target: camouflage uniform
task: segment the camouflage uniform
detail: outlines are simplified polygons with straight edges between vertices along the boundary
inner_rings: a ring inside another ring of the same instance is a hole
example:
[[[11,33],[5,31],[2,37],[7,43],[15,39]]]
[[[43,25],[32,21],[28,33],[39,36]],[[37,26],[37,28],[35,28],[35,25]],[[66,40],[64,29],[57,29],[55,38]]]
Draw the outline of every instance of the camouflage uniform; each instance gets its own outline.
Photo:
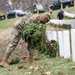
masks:
[[[20,35],[21,35],[21,31],[24,28],[25,25],[28,25],[29,23],[37,23],[38,24],[38,23],[47,23],[51,18],[50,15],[46,13],[46,14],[44,14],[44,16],[42,17],[42,16],[41,17],[39,15],[33,15],[33,14],[30,14],[17,21],[13,24],[12,32],[11,32],[11,39],[10,39],[10,44],[8,46],[6,51],[6,53],[5,55],[3,61],[5,61],[2,63],[7,62],[7,61],[12,52],[13,52],[16,46],[16,47],[21,37]],[[28,50],[29,50],[29,59],[30,61],[33,61],[31,60],[33,56],[33,50],[30,49],[30,46],[28,45]],[[45,18],[43,19],[43,18]]]
[[[13,52],[19,41],[21,37],[20,34],[21,36],[21,31],[25,25],[29,25],[28,24],[33,22],[34,23],[39,23],[40,22],[40,18],[39,15],[35,15],[29,14],[31,15],[28,15],[19,20],[14,23],[11,34],[10,44],[8,46],[6,52],[7,55],[10,56],[12,52]]]
[[[11,70],[10,64],[9,66],[7,59],[8,60],[9,57],[14,50],[18,43],[21,37],[21,31],[24,27],[24,26],[29,24],[30,23],[43,23],[44,24],[48,22],[51,18],[50,14],[49,13],[45,13],[45,14],[41,16],[42,15],[34,15],[32,14],[28,15],[23,18],[19,20],[14,23],[13,28],[11,34],[10,44],[9,44],[7,48],[6,53],[4,56],[3,60],[0,64],[0,66],[7,68],[10,70]],[[30,46],[28,46],[29,54],[29,62],[34,62],[32,61],[33,55],[33,50],[30,49]]]

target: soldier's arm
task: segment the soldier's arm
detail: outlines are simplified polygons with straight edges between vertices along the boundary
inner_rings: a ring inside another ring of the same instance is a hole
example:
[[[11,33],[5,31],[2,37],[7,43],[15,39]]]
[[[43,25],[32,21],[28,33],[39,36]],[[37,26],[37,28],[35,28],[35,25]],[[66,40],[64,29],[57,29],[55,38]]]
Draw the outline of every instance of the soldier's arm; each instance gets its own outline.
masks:
[[[20,19],[15,22],[14,21],[13,28],[15,29],[19,32],[21,32],[21,31],[24,27],[26,25],[29,23],[28,20],[27,16],[24,17]]]
[[[32,15],[29,19],[29,23],[40,23],[40,17],[37,13],[36,15]]]

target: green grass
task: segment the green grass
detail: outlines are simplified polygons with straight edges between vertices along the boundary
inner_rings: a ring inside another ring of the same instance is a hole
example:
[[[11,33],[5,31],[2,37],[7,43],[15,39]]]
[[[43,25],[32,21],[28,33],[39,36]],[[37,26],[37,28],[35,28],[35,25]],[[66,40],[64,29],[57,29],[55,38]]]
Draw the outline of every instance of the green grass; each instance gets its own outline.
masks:
[[[15,70],[13,72],[9,71],[8,70],[4,68],[0,68],[0,74],[3,75],[29,75],[29,74],[28,73],[28,72],[32,73],[30,75],[43,75],[44,74],[47,72],[51,72],[51,75],[75,75],[75,69],[70,68],[75,65],[75,63],[72,62],[71,59],[57,58],[53,58],[49,59],[44,57],[45,58],[40,59],[34,62],[36,63],[32,64],[26,63],[21,63],[12,65],[12,66]],[[19,69],[18,70],[18,66],[23,66],[26,68]],[[30,66],[34,66],[34,68],[30,69]],[[40,66],[37,70],[36,67],[37,67]]]
[[[13,18],[13,19],[1,20],[0,23],[0,31],[3,29],[11,28],[14,22],[18,19],[20,18]]]

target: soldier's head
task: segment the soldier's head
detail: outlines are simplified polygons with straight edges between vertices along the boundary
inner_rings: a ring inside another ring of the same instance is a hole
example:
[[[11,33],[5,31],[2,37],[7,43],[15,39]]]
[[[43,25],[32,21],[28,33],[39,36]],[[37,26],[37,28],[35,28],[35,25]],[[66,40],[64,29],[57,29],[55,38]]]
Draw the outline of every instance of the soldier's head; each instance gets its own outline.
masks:
[[[50,14],[48,13],[44,13],[46,14],[42,14],[40,17],[40,23],[43,23],[44,24],[48,22],[51,18],[50,19]]]

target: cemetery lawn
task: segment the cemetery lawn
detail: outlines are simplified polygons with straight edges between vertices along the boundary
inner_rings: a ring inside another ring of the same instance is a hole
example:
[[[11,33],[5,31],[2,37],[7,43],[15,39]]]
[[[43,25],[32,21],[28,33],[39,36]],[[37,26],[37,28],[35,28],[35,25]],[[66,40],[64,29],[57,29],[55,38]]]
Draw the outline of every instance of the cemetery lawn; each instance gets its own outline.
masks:
[[[74,67],[75,63],[71,62],[71,59],[57,58],[49,58],[51,59],[48,58],[42,57],[37,60],[34,60],[36,61],[32,64],[26,63],[22,63],[14,64],[12,65],[13,69],[12,71],[8,71],[8,69],[4,68],[0,68],[0,75],[75,75],[75,65]]]
[[[13,22],[17,20],[19,18],[15,18],[13,19],[1,20],[0,21],[0,31],[4,29],[6,29],[12,27]]]
[[[33,64],[28,63],[28,53],[26,47],[25,50],[21,48],[20,49],[20,44],[18,44],[17,48],[15,50],[12,54],[9,60],[10,62],[13,58],[14,59],[18,58],[20,61],[19,63],[13,64],[11,65],[13,69],[10,71],[6,68],[4,68],[0,67],[0,75],[75,75],[75,62],[72,62],[72,58],[64,59],[63,57],[59,58],[61,57],[51,58],[49,58],[43,55],[38,53],[35,51],[34,60]],[[0,21],[0,62],[1,62],[4,55],[9,42],[10,36],[10,32],[12,27],[12,23],[19,18],[14,18],[16,19],[12,19]],[[72,10],[72,9],[74,10],[75,8],[74,7],[70,7],[72,8],[63,9],[68,11],[69,9]],[[57,11],[53,11],[53,15],[55,13],[57,13],[58,9]]]

